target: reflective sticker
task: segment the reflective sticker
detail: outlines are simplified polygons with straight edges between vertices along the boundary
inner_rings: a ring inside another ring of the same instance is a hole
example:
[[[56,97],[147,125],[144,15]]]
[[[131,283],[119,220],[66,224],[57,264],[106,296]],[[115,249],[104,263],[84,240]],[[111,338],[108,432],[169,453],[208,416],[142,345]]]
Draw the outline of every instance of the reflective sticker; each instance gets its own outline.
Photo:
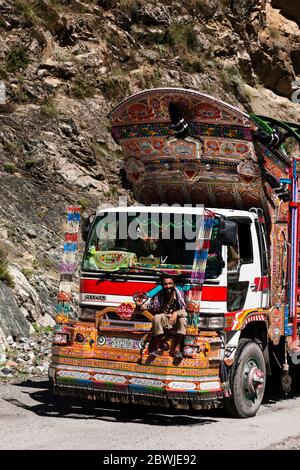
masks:
[[[126,378],[122,376],[118,376],[106,374],[95,374],[93,377],[93,381],[104,382],[124,383],[128,382],[127,381]]]
[[[129,381],[131,384],[140,385],[152,386],[157,387],[164,387],[164,383],[162,381],[156,380],[147,379],[134,377],[135,378],[131,378]]]
[[[198,387],[197,386],[195,383],[183,382],[171,381],[167,386],[167,390],[194,390]]]
[[[219,382],[206,382],[204,383],[200,383],[200,389],[203,390],[219,390],[221,387]]]
[[[57,372],[57,376],[64,377],[74,378],[83,379],[90,379],[90,374],[88,373],[83,372],[75,371],[60,370]]]

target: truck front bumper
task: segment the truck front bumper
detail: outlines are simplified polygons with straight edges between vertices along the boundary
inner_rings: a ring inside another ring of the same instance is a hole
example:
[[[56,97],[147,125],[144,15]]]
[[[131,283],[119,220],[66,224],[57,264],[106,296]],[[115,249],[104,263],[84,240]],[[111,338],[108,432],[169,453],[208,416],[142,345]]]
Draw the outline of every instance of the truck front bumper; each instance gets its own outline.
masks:
[[[93,359],[72,358],[59,356],[53,356],[49,371],[49,378],[55,394],[116,402],[150,404],[165,406],[173,405],[177,408],[194,408],[198,409],[214,407],[218,406],[224,394],[219,374],[219,368],[195,367],[188,366],[188,360],[184,359],[180,365],[176,367],[160,365],[158,356],[152,364],[141,364]]]

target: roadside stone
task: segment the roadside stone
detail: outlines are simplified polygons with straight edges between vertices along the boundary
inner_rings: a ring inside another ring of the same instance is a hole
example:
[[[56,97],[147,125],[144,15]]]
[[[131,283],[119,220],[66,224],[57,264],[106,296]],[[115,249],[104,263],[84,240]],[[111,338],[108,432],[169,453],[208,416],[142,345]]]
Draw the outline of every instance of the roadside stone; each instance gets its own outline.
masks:
[[[35,357],[35,355],[33,351],[29,351],[27,355],[29,361],[34,361]]]
[[[16,363],[19,365],[21,364],[25,364],[26,362],[26,360],[25,359],[21,357],[17,357],[16,359]]]
[[[5,353],[1,353],[0,356],[0,364],[4,364],[6,362],[7,358]]]
[[[46,370],[44,371],[48,371],[50,365],[50,361],[46,361],[42,362],[41,366]]]
[[[36,366],[35,370],[33,371],[38,375],[43,375],[45,371],[45,368],[42,366]]]
[[[9,367],[5,367],[1,369],[0,370],[0,377],[9,377],[13,375],[14,375],[15,372],[10,368]]]
[[[28,343],[29,339],[26,337],[21,337],[20,339],[19,337],[19,342],[22,343]]]
[[[35,230],[31,228],[28,228],[26,231],[26,235],[31,239],[33,239],[37,237],[37,234]]]

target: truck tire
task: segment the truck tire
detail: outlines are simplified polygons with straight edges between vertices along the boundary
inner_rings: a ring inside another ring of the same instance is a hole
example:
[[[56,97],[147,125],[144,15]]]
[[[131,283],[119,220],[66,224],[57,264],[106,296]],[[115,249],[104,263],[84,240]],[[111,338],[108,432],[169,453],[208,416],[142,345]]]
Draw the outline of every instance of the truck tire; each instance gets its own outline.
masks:
[[[244,418],[255,416],[261,404],[264,395],[265,387],[266,366],[262,350],[257,343],[252,340],[246,339],[241,339],[240,343],[237,350],[234,363],[229,372],[229,381],[232,393],[231,397],[224,399],[224,408],[227,413],[233,417]]]

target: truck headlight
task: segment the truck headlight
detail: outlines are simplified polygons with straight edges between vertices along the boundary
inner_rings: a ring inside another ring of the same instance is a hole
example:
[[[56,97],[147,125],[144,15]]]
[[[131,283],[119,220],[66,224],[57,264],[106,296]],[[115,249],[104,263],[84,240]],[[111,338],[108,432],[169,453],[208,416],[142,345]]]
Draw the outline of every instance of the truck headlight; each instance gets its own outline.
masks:
[[[220,316],[216,317],[212,316],[205,316],[201,317],[200,317],[198,325],[200,329],[217,330],[223,329],[225,326],[225,320],[224,316]]]
[[[208,329],[213,329],[211,330],[218,329],[223,329],[225,325],[225,318],[222,316],[218,317],[208,317]]]

